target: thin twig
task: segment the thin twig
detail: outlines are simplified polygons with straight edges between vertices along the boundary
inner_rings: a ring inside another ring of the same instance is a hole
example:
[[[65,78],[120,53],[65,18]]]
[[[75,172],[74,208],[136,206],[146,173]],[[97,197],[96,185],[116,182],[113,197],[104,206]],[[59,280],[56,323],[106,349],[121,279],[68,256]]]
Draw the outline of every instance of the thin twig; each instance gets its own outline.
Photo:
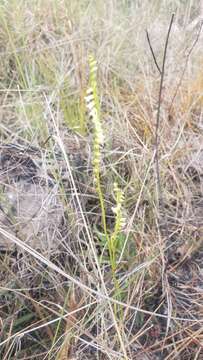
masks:
[[[148,31],[146,30],[147,41],[148,41],[149,46],[153,59],[158,71],[159,71],[159,72],[161,76],[161,70],[159,66],[154,52],[150,39]]]
[[[157,178],[158,194],[158,204],[161,208],[163,205],[163,200],[161,184],[160,178],[159,157],[159,135],[160,119],[160,115],[162,102],[163,82],[164,82],[165,68],[166,58],[169,39],[170,34],[174,18],[174,13],[171,18],[170,24],[168,30],[165,45],[163,59],[161,73],[160,86],[159,90],[158,105],[156,122],[155,137],[155,154],[156,174]]]
[[[162,228],[160,225],[160,221],[158,218],[158,225],[161,234],[164,225],[166,239],[169,243],[169,237],[168,224],[166,212],[164,205],[163,200],[162,186],[160,177],[159,154],[159,137],[160,117],[162,101],[163,84],[164,80],[166,59],[168,46],[170,33],[171,31],[174,18],[174,14],[172,14],[171,20],[169,26],[166,38],[163,57],[161,73],[160,86],[159,90],[158,105],[156,122],[155,137],[155,164],[157,181],[158,203],[158,213],[162,212],[161,213],[163,221]],[[162,278],[163,284],[163,293],[164,291],[166,296],[168,312],[166,328],[166,335],[169,328],[171,317],[172,307],[171,302],[171,298],[168,291],[168,285],[167,287],[168,281],[166,271],[166,265],[164,259],[164,254],[163,257],[162,264],[163,268],[162,272],[163,280]],[[165,287],[165,291],[164,290]]]
[[[179,89],[183,80],[183,79],[187,66],[190,56],[195,47],[198,42],[201,32],[203,25],[203,20],[201,20],[199,28],[195,39],[186,57],[185,64],[181,75],[178,83],[174,94],[172,99],[171,102],[169,109],[169,115],[170,115],[173,104],[177,95]]]

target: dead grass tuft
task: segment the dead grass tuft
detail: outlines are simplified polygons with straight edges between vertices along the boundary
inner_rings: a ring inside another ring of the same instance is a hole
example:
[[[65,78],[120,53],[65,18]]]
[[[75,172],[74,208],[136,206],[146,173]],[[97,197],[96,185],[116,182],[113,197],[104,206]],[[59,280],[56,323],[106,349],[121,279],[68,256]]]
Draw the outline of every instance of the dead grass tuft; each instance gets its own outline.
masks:
[[[202,113],[203,91],[201,32],[197,38],[202,9],[199,2],[166,1],[79,1],[75,2],[37,1],[32,2],[12,0],[0,4],[0,55],[1,59],[0,80],[1,84],[0,95],[0,261],[1,265],[0,284],[0,356],[2,360],[12,359],[69,360],[92,359],[196,360],[202,358],[202,326],[203,186],[203,132]],[[87,115],[85,104],[85,96],[88,85],[88,56],[93,53],[98,65],[97,81],[101,112],[101,124],[104,135],[104,144],[100,150],[100,183],[105,209],[106,235],[104,231],[101,207],[94,179],[94,144],[92,124]],[[156,58],[160,67],[165,36],[172,11],[175,15],[167,56],[160,117],[159,163],[163,202],[159,209],[154,147],[160,75],[153,61],[145,31],[147,28]],[[122,192],[122,215],[125,220],[116,235],[113,272],[107,240],[116,229],[114,182]]]

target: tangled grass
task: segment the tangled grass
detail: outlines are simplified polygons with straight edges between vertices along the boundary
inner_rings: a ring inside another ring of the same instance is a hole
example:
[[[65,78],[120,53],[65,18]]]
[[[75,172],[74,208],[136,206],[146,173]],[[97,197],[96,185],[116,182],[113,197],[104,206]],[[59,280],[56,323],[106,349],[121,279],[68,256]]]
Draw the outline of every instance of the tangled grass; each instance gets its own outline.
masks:
[[[31,1],[3,0],[0,4],[0,54],[1,58],[0,83],[0,120],[0,260],[1,264],[0,283],[0,359],[41,359],[45,360],[114,359],[178,360],[201,359],[203,354],[202,325],[203,291],[202,267],[203,211],[203,128],[202,115],[203,91],[201,19],[203,15],[201,1],[148,1],[100,1],[35,0]],[[173,12],[175,15],[168,44],[161,98],[159,102],[160,72],[167,30]],[[158,130],[159,184],[157,178],[155,136],[156,138],[157,109],[160,104],[160,122]],[[147,42],[146,28],[150,36]]]

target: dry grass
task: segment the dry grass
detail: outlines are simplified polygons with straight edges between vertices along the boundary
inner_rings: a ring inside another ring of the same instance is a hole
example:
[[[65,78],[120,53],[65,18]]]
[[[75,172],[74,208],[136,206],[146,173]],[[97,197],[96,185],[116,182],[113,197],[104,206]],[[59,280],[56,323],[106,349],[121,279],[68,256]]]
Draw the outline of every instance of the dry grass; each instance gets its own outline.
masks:
[[[0,157],[0,260],[1,264],[0,285],[0,359],[70,360],[89,359],[200,360],[203,355],[202,321],[203,297],[202,259],[203,253],[203,133],[202,110],[203,99],[202,44],[203,34],[196,40],[202,14],[200,1],[148,1],[89,1],[43,0],[23,1],[12,0],[0,2],[0,55],[1,59],[0,80],[0,134],[1,138]],[[107,229],[109,236],[113,233],[116,220],[112,209],[116,204],[114,189],[115,181],[125,194],[121,210],[125,218],[125,226],[117,235],[116,264],[112,270],[108,248],[102,224],[101,207],[94,180],[93,157],[94,142],[92,125],[87,116],[85,97],[88,84],[88,57],[92,52],[98,63],[98,86],[101,105],[101,116],[105,142],[101,155],[100,174],[106,214]],[[163,205],[158,207],[160,194],[157,185],[154,142],[160,77],[152,58],[145,32],[147,28],[159,66],[161,65],[165,37],[172,12],[175,16],[168,49],[161,107],[159,157]]]

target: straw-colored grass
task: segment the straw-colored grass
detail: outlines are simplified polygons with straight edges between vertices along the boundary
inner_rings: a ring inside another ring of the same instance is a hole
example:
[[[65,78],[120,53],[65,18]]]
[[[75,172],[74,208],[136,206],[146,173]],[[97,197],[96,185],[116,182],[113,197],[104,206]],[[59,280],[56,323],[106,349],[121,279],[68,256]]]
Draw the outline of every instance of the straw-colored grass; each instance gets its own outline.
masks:
[[[203,352],[203,312],[202,246],[203,234],[203,125],[202,116],[203,91],[201,19],[203,15],[201,1],[161,0],[152,1],[98,0],[93,1],[39,0],[1,0],[0,5],[0,85],[0,266],[0,359],[5,360],[17,359],[64,360],[95,359],[128,360],[180,360],[201,359]],[[146,34],[147,29],[157,63],[161,67],[166,36],[172,13],[175,14],[168,45],[161,101],[158,150],[159,174],[155,165],[157,152],[155,144],[160,74],[152,56]],[[157,185],[157,174],[161,178]]]

